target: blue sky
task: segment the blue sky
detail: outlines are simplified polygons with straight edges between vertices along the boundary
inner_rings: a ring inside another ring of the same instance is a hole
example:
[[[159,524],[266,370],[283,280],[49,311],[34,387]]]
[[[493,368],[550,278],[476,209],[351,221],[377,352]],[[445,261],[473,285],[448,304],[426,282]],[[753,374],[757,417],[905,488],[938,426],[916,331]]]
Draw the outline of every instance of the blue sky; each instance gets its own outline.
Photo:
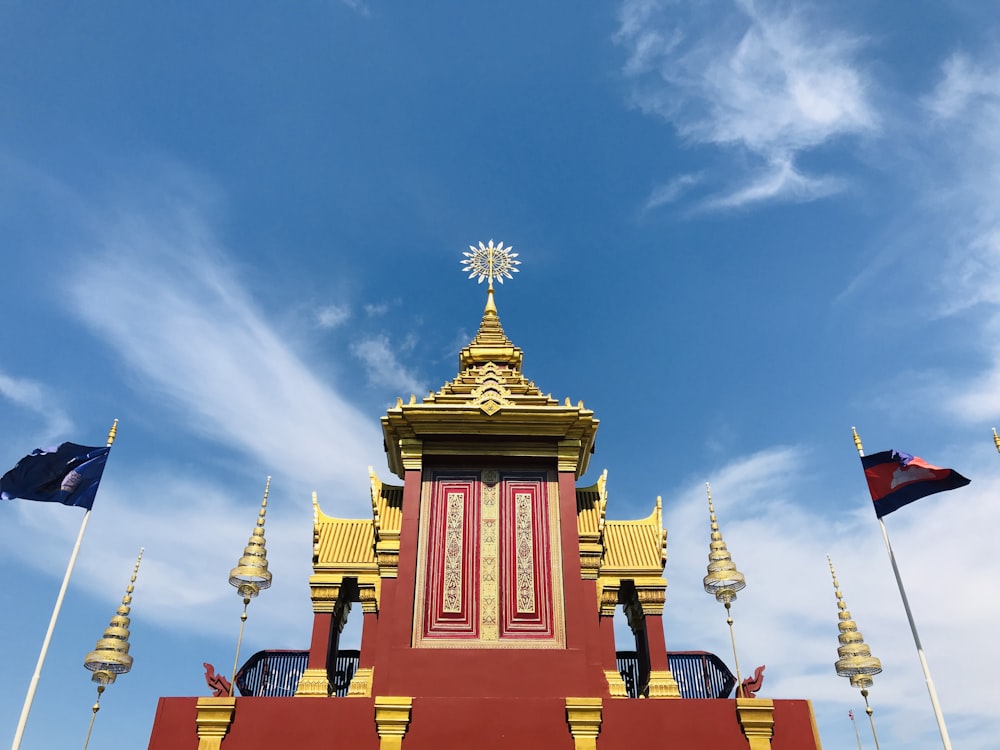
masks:
[[[368,464],[389,482],[377,419],[397,396],[421,395],[449,380],[482,312],[485,290],[460,274],[461,251],[489,238],[515,246],[524,265],[496,296],[505,331],[525,351],[525,373],[557,398],[583,399],[602,421],[587,484],[607,467],[612,517],[643,517],[662,494],[668,537],[667,647],[711,650],[732,663],[723,611],[701,588],[709,534],[703,482],[711,481],[722,532],[749,585],[733,608],[742,667],[767,664],[763,696],[813,698],[826,750],[857,747],[846,711],[864,708],[856,691],[836,675],[836,606],[825,555],[832,555],[848,605],[884,669],[870,694],[884,746],[940,747],[924,683],[849,432],[856,424],[869,452],[897,447],[964,472],[974,483],[896,512],[886,519],[954,744],[971,750],[995,745],[994,679],[1000,664],[991,636],[1000,608],[989,589],[1000,565],[989,552],[1000,521],[1000,462],[989,431],[1000,419],[1000,206],[995,194],[1000,165],[1000,11],[985,2],[837,3],[708,2],[508,3],[496,8],[333,0],[277,7],[273,3],[65,6],[17,3],[0,7],[0,210],[5,308],[0,340],[0,458],[11,466],[32,448],[67,440],[100,445],[113,418],[122,420],[22,747],[51,748],[83,741],[95,691],[82,664],[121,598],[139,547],[146,548],[133,603],[133,670],[105,693],[91,746],[145,747],[157,696],[203,694],[202,661],[230,670],[241,604],[226,579],[252,528],[267,474],[273,476],[267,534],[274,586],[251,605],[244,651],[307,646],[311,619],[307,587],[312,489],[327,513],[366,516]],[[77,510],[18,501],[0,506],[4,663],[0,724],[12,733],[81,515]]]

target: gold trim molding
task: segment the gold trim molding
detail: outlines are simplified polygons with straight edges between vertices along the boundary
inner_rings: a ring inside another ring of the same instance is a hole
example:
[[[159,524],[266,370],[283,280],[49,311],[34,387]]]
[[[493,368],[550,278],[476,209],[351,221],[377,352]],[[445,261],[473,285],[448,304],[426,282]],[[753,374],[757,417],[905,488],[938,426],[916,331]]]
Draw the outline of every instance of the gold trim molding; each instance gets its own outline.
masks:
[[[602,699],[587,697],[566,697],[566,717],[570,732],[574,740],[575,750],[596,750],[596,740],[601,728],[602,718]]]
[[[196,719],[197,735],[199,739],[198,750],[220,750],[222,741],[228,732],[235,712],[236,697],[228,696],[222,697],[198,697],[196,705]]]
[[[348,698],[366,697],[371,697],[373,680],[373,667],[368,667],[364,668],[358,668],[355,672],[349,685],[347,695]]]
[[[769,699],[747,698],[736,698],[736,708],[738,720],[748,741],[750,750],[770,750],[774,727],[773,711],[774,707],[773,700]]]
[[[330,693],[328,676],[325,669],[305,669],[301,675],[295,693],[295,697],[328,697]]]
[[[621,673],[617,670],[604,670],[605,677],[608,684],[610,694],[612,698],[629,698],[627,688]]]
[[[678,684],[672,674],[669,670],[654,670],[650,672],[648,684],[648,698],[653,699],[678,699],[681,697]]]
[[[401,744],[410,722],[412,710],[413,697],[377,696],[375,700],[375,720],[378,734],[380,738],[380,750],[401,750]]]

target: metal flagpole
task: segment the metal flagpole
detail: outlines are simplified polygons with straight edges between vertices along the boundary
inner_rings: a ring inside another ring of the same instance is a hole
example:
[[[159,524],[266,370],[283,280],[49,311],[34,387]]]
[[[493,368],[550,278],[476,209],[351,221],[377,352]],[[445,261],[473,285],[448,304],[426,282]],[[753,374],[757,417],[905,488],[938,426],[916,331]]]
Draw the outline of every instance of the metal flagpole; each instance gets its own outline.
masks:
[[[853,710],[849,710],[849,717],[855,732],[858,746],[858,750],[862,750],[862,746],[858,729],[853,714]]]
[[[953,750],[950,740],[921,642],[915,624],[888,535],[884,520],[880,517],[879,522],[883,537],[908,621],[911,630],[918,655],[943,744],[944,750]],[[864,456],[861,440],[856,431],[852,429],[855,443],[860,456]]]
[[[22,709],[12,745],[12,750],[19,750],[22,738],[40,677],[41,672],[69,582],[89,519],[91,510],[86,509],[80,528],[49,623],[39,656]],[[113,444],[117,430],[118,421],[116,418],[108,434],[107,447]]]

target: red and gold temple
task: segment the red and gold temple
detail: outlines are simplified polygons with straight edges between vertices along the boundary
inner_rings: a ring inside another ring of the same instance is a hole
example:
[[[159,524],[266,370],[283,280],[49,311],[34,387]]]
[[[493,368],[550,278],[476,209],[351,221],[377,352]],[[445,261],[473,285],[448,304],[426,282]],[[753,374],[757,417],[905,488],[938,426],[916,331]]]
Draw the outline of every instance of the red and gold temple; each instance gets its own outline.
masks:
[[[598,422],[591,410],[544,394],[522,374],[522,351],[508,339],[501,326],[491,289],[476,338],[460,352],[458,376],[421,401],[399,402],[381,418],[389,469],[403,484],[386,484],[371,471],[372,518],[347,521],[324,514],[314,499],[313,575],[308,579],[314,615],[309,652],[261,652],[240,672],[241,697],[160,698],[148,750],[261,750],[338,747],[366,750],[438,750],[445,747],[598,749],[650,747],[771,750],[820,750],[815,721],[809,701],[728,697],[736,681],[717,657],[699,652],[668,654],[664,633],[666,537],[659,498],[648,517],[635,521],[606,520],[606,472],[593,486],[577,487],[593,451]],[[359,606],[363,622],[360,652],[341,651],[338,639],[349,611]],[[633,652],[616,652],[612,615],[622,605],[637,644]],[[262,660],[271,678],[270,687],[259,679]]]

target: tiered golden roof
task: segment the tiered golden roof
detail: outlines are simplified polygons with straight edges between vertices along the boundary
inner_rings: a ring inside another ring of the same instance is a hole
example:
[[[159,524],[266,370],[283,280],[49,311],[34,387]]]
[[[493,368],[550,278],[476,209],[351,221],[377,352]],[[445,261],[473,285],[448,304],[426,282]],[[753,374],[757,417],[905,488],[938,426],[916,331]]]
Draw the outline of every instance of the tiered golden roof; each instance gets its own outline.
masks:
[[[509,452],[508,439],[517,437],[519,456],[558,457],[560,470],[573,470],[579,478],[587,471],[599,420],[580,402],[574,406],[568,398],[561,404],[549,394],[544,394],[522,372],[523,353],[504,333],[490,288],[480,327],[473,341],[459,353],[459,375],[418,403],[414,395],[405,405],[402,399],[381,418],[390,471],[401,477],[406,469],[420,469],[424,456],[505,455]]]

